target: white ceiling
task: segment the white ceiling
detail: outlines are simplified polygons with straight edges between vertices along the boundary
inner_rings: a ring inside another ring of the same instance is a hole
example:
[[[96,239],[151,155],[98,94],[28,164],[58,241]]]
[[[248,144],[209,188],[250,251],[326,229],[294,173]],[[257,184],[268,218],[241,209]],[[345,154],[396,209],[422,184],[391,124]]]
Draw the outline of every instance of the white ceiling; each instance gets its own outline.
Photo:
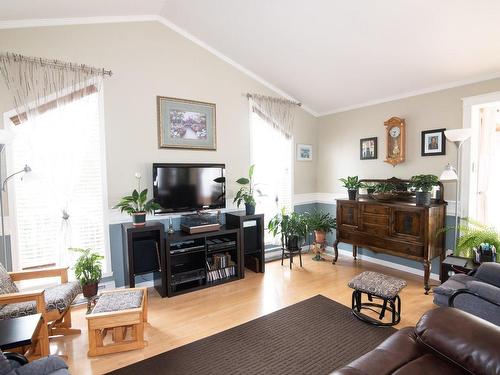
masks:
[[[280,0],[141,0],[94,0],[78,1],[56,0],[2,0],[0,7],[0,21],[35,19],[150,15],[158,15],[200,41],[290,96],[302,102],[317,115],[475,81],[500,75],[500,1],[496,0]]]

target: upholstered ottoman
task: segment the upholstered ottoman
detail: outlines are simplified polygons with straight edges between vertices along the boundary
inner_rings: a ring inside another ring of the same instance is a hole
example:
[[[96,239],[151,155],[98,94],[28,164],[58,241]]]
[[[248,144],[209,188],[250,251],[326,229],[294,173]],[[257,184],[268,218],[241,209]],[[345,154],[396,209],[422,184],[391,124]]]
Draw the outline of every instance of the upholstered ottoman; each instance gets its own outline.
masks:
[[[147,288],[133,288],[131,289],[116,290],[102,293],[98,301],[92,311],[86,317],[88,324],[89,346],[88,356],[94,356],[144,348],[148,344],[144,339],[144,324],[147,323]],[[105,337],[111,331],[111,343],[106,343]],[[130,333],[128,338],[127,333],[130,328]]]
[[[400,323],[401,305],[401,300],[398,294],[407,284],[404,280],[379,273],[370,271],[366,271],[353,278],[347,285],[354,290],[352,296],[352,311],[355,316],[361,320],[374,325],[381,326],[392,326]],[[362,313],[361,309],[367,309],[376,312],[379,316],[379,320],[374,319]],[[383,320],[386,311],[392,312],[392,317],[391,322],[384,323]],[[362,297],[363,293],[367,294],[368,302],[362,302]],[[380,299],[383,303],[375,303],[373,299]]]

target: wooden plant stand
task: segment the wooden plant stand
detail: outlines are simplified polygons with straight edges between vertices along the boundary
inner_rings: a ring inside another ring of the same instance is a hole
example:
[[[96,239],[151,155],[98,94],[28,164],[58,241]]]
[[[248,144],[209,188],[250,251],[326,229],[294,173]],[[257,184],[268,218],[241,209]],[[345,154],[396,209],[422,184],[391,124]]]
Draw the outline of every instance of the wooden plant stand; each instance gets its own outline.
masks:
[[[144,348],[148,344],[144,339],[144,324],[147,323],[147,288],[133,288],[131,289],[115,290],[102,293],[96,305],[91,313],[86,316],[88,324],[89,344],[88,356],[95,356],[108,354]],[[100,312],[94,313],[94,311],[99,311],[99,303],[103,304],[106,299],[119,297],[121,293],[139,292],[142,291],[142,298],[140,306],[129,308],[125,305],[117,305],[117,309],[113,311]],[[111,331],[112,342],[105,344],[104,342],[106,335]],[[127,333],[130,329],[130,337],[127,339]]]

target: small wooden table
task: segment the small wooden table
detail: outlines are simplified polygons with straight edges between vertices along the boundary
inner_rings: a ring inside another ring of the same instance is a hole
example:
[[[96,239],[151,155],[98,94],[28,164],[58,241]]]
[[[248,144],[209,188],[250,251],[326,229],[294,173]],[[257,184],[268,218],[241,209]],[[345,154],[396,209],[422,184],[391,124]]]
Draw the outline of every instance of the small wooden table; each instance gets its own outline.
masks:
[[[0,349],[4,351],[21,348],[22,354],[26,356],[29,360],[35,359],[50,354],[47,352],[48,346],[48,337],[44,333],[42,328],[46,327],[41,313],[36,314],[4,320],[0,320]]]

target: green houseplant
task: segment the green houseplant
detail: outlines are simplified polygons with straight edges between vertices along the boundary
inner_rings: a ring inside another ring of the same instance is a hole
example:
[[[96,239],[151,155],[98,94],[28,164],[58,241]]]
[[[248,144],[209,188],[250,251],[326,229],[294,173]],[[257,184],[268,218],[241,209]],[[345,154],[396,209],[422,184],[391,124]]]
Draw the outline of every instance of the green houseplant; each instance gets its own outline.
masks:
[[[77,260],[74,267],[75,275],[77,279],[81,284],[84,297],[91,298],[97,295],[98,287],[98,283],[100,282],[102,275],[102,266],[101,262],[104,257],[90,249],[75,248],[71,248],[68,250],[82,254]]]
[[[439,184],[439,180],[437,176],[433,175],[416,175],[411,177],[410,181],[410,185],[416,190],[416,205],[422,205],[427,206],[431,204],[431,192],[434,186],[436,186]]]
[[[269,221],[268,228],[269,232],[276,236],[280,235],[282,245],[288,249],[298,249],[300,245],[301,240],[305,239],[308,233],[307,222],[304,214],[294,212],[287,214],[284,208]]]
[[[133,190],[132,194],[127,196],[123,197],[120,201],[114,208],[119,209],[123,212],[125,212],[132,216],[134,226],[144,226],[146,222],[146,213],[152,213],[156,210],[162,207],[152,199],[148,200],[147,197],[148,189],[141,190],[140,184],[141,176],[138,172],[134,175],[138,181],[138,188]]]
[[[359,180],[358,176],[348,176],[347,178],[343,178],[339,179],[343,184],[343,187],[347,188],[348,192],[349,199],[352,200],[356,200],[358,193],[359,190],[363,185]]]
[[[495,246],[496,250],[500,249],[500,233],[493,227],[488,226],[470,218],[463,218],[458,228],[460,234],[457,243],[457,247],[456,251],[459,256],[470,258],[474,256],[473,248],[478,248],[480,244],[486,243]],[[453,227],[449,227],[444,230],[454,229]],[[497,256],[497,262],[500,260]]]
[[[256,202],[254,196],[255,193],[261,194],[260,190],[256,189],[253,181],[253,177],[255,165],[250,165],[248,173],[248,177],[241,177],[235,182],[240,185],[240,189],[237,192],[232,203],[236,203],[239,208],[242,202],[245,204],[246,215],[254,215],[255,213]]]
[[[393,199],[395,195],[394,192],[395,188],[394,184],[386,182],[380,182],[382,183],[378,183],[375,187],[375,191],[372,195],[372,197],[378,200],[383,201],[388,201]]]
[[[305,214],[305,218],[307,225],[308,229],[314,231],[316,243],[324,243],[326,238],[326,234],[330,232],[336,228],[336,218],[332,217],[330,213],[317,210]]]

